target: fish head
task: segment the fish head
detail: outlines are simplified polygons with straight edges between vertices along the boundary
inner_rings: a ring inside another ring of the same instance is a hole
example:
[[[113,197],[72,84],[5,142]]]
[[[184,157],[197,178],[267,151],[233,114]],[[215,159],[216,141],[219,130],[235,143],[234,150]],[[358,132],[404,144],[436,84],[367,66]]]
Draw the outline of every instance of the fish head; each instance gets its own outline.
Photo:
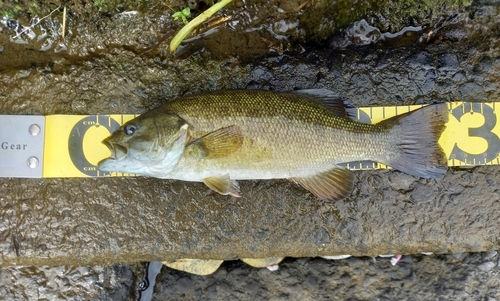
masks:
[[[151,176],[162,178],[168,178],[168,174],[175,168],[183,153],[189,137],[189,124],[173,112],[166,112],[150,111],[139,116],[127,122],[109,136],[102,141],[109,149],[111,153],[110,157],[103,160],[98,163],[99,170],[106,172],[119,172]]]

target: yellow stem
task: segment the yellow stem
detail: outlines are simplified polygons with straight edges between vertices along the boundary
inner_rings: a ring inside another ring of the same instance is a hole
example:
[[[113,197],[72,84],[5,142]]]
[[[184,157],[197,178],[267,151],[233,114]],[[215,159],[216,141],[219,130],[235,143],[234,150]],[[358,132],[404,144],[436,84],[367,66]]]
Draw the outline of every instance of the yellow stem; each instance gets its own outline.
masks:
[[[65,35],[66,23],[66,7],[65,5],[63,12],[63,18],[62,33],[62,37],[64,40]]]
[[[192,30],[212,16],[215,13],[231,2],[233,0],[223,0],[213,5],[198,16],[192,20],[181,29],[174,37],[171,41],[170,46],[170,52],[174,52],[180,44]]]

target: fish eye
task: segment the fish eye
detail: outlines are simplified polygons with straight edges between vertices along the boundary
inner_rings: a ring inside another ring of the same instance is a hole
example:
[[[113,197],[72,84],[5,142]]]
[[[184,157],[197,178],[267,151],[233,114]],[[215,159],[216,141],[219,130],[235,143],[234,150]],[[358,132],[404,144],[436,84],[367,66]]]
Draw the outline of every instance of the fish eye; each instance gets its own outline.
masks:
[[[124,130],[123,130],[126,135],[131,135],[135,133],[136,128],[137,127],[132,124],[127,124],[124,128]]]

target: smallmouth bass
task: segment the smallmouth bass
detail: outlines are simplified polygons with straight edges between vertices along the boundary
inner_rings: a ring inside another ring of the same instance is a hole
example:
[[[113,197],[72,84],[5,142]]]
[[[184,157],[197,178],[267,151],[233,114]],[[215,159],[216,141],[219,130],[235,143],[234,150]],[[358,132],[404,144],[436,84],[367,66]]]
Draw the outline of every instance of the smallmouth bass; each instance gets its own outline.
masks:
[[[160,178],[204,182],[209,188],[223,195],[241,196],[237,180],[273,179],[284,178],[296,182],[320,198],[333,201],[347,197],[353,189],[353,172],[337,165],[341,163],[363,160],[372,160],[386,164],[400,171],[416,176],[428,178],[441,178],[446,172],[447,159],[437,141],[444,129],[448,116],[446,104],[431,105],[375,124],[361,123],[351,119],[348,102],[334,92],[324,89],[314,89],[289,92],[280,92],[257,90],[237,90],[217,91],[175,99],[124,124],[103,142],[111,151],[112,156],[99,162],[98,167],[101,171],[131,173]]]

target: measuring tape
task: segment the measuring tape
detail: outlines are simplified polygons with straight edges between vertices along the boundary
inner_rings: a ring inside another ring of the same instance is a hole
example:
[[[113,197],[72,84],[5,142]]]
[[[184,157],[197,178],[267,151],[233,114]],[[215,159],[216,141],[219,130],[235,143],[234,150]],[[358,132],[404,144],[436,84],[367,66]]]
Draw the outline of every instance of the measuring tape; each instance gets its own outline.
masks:
[[[139,115],[126,114],[118,115],[52,115],[46,116],[0,115],[0,177],[44,178],[63,177],[83,177],[130,176],[122,173],[105,173],[98,170],[96,165],[101,160],[110,156],[109,150],[100,142],[123,124]],[[500,127],[497,123],[496,102],[477,103],[453,102],[449,104],[449,120],[439,142],[447,156],[449,166],[480,165],[489,165],[500,164]],[[420,108],[422,104],[411,106],[367,107],[358,109],[358,121],[377,123],[385,119]],[[353,170],[389,168],[385,164],[369,161],[343,163],[342,165]]]

